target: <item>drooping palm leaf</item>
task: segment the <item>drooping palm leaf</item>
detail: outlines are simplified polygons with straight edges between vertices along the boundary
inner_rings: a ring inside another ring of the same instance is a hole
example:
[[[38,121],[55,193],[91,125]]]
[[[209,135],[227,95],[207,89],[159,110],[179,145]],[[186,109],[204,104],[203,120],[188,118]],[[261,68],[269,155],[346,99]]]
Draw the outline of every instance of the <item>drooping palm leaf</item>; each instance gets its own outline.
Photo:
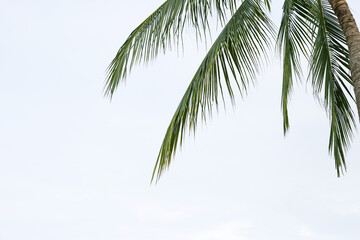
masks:
[[[311,19],[308,15],[310,9],[306,0],[286,0],[284,1],[282,18],[277,40],[278,47],[282,50],[283,62],[283,74],[282,93],[281,104],[283,112],[283,129],[285,135],[289,128],[288,103],[289,96],[292,90],[294,77],[300,77],[301,67],[300,59],[301,55],[307,56],[311,40],[312,31],[313,31]]]
[[[317,94],[324,93],[324,105],[328,112],[330,120],[330,131],[329,150],[334,156],[338,176],[346,169],[345,156],[345,152],[351,143],[353,134],[352,132],[355,127],[354,114],[348,101],[348,97],[353,98],[347,86],[352,84],[349,67],[349,53],[346,44],[346,40],[336,16],[333,11],[330,5],[327,1],[319,0],[312,0],[311,3],[317,6],[312,15],[316,21],[316,35],[314,41],[313,49],[310,60],[310,66],[312,83]]]
[[[169,166],[179,144],[181,145],[184,134],[187,129],[194,130],[198,121],[199,114],[204,119],[211,113],[213,105],[217,105],[219,96],[223,94],[221,79],[221,74],[224,78],[224,82],[231,99],[233,100],[233,84],[235,83],[241,92],[245,92],[248,85],[255,77],[258,66],[261,64],[261,60],[270,42],[269,41],[273,33],[272,23],[267,16],[265,9],[266,5],[263,1],[253,0],[244,0],[217,38],[205,57],[192,80],[176,111],[166,132],[154,170],[152,179],[158,179],[164,170]],[[235,77],[233,83],[231,83],[231,76]]]
[[[141,62],[147,62],[157,56],[160,51],[164,51],[173,44],[178,44],[185,24],[193,26],[199,35],[205,34],[207,30],[208,20],[208,16],[212,14],[212,9],[215,8],[218,17],[222,22],[225,21],[226,8],[233,12],[236,6],[236,0],[167,0],[132,32],[117,53],[108,68],[108,75],[105,87],[105,95],[112,97],[121,80],[125,79],[134,64],[138,64]]]

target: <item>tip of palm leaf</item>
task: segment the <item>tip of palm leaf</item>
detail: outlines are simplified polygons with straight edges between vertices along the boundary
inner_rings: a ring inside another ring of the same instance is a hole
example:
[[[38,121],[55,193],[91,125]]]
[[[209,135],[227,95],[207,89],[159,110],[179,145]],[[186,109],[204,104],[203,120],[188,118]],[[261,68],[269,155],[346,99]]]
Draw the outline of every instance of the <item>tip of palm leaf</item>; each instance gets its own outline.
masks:
[[[284,124],[283,129],[283,134],[285,138],[288,133],[289,131],[289,126],[285,126]]]
[[[347,171],[346,165],[342,165],[340,166],[336,166],[337,173],[337,177],[340,178],[342,176],[344,176]]]

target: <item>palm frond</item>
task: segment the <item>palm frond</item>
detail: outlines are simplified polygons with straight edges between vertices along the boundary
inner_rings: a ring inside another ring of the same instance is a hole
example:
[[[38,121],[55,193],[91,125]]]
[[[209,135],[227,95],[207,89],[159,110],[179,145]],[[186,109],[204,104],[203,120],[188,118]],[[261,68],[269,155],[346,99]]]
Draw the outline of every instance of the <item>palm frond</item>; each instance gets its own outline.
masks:
[[[264,3],[268,10],[271,11],[271,0],[264,0]]]
[[[310,46],[313,28],[311,27],[313,24],[308,16],[309,11],[311,10],[309,5],[306,0],[286,0],[284,1],[282,18],[277,40],[277,45],[282,52],[283,58],[283,69],[282,92],[281,105],[283,113],[283,130],[285,135],[289,128],[288,106],[289,96],[292,90],[293,84],[293,80],[295,77],[299,78],[301,71],[300,60],[301,54],[307,57]]]
[[[184,134],[188,128],[190,130],[195,130],[198,120],[199,114],[205,121],[207,116],[211,115],[213,105],[217,106],[218,102],[219,94],[223,97],[221,78],[222,74],[229,95],[232,101],[234,96],[233,91],[234,82],[242,94],[245,92],[249,84],[255,77],[258,66],[262,63],[261,61],[270,42],[270,38],[273,34],[273,29],[272,24],[267,15],[265,10],[266,6],[263,1],[255,0],[244,0],[217,38],[205,57],[203,61],[195,74],[178,107],[171,121],[162,144],[152,177],[152,182],[156,176],[157,181],[164,170],[168,168],[179,144],[182,144]],[[235,79],[231,83],[231,75]]]
[[[313,16],[317,20],[316,27],[316,32],[310,65],[312,83],[316,94],[324,93],[324,106],[328,112],[330,120],[330,129],[329,152],[333,154],[335,159],[335,165],[338,176],[346,170],[345,153],[352,141],[353,131],[355,127],[354,114],[348,101],[348,97],[353,98],[348,88],[352,83],[349,66],[349,53],[346,45],[346,41],[337,18],[328,2],[323,0],[313,0],[313,4],[318,4]]]
[[[164,51],[174,45],[178,45],[181,39],[185,23],[194,27],[198,35],[206,35],[208,27],[208,18],[212,13],[212,9],[215,8],[218,17],[223,23],[225,20],[226,10],[234,11],[236,4],[236,0],[167,0],[153,13],[134,30],[129,36],[125,42],[120,48],[115,57],[110,64],[108,68],[107,80],[105,84],[105,95],[112,97],[118,86],[121,80],[124,80],[134,64],[138,64],[141,62],[148,62],[159,54],[160,51]]]

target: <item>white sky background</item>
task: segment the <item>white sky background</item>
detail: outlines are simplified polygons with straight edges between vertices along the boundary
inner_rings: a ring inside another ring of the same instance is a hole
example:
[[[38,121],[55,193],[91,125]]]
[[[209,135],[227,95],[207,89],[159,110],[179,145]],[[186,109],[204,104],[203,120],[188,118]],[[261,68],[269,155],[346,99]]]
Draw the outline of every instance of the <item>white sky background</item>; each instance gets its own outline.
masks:
[[[136,26],[160,5],[162,1],[97,1],[2,1],[0,9],[0,161],[0,240],[87,239],[172,240],[244,240],[277,239],[356,240],[360,234],[360,135],[356,133],[352,147],[347,154],[348,172],[342,178],[337,178],[333,160],[327,153],[329,126],[325,113],[313,97],[310,84],[296,87],[290,106],[291,130],[287,137],[283,138],[280,105],[281,81],[280,61],[276,56],[244,99],[238,98],[235,110],[228,106],[226,113],[222,110],[206,124],[200,124],[195,139],[189,136],[173,163],[157,185],[149,185],[151,174],[164,133],[181,97],[205,54],[205,49],[202,45],[197,49],[194,34],[187,30],[184,53],[169,52],[146,67],[135,68],[125,86],[120,87],[112,102],[102,96],[106,68],[125,39]],[[348,0],[358,23],[360,23],[360,2]],[[279,20],[282,1],[274,1],[272,15]]]

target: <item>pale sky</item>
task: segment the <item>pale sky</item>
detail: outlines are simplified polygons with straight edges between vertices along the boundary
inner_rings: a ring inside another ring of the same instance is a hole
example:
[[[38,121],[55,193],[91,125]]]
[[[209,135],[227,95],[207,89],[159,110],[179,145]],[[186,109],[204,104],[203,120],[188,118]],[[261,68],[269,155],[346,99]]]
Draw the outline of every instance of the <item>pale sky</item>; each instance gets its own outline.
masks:
[[[170,120],[185,90],[206,52],[202,42],[197,48],[194,32],[186,31],[184,53],[170,52],[148,65],[134,68],[126,84],[120,87],[112,101],[103,97],[105,70],[119,48],[133,29],[163,2],[146,0],[34,1],[0,0],[0,7],[0,161],[0,240],[104,240],[169,240],[301,240],[358,240],[360,235],[360,134],[356,131],[353,143],[347,154],[348,172],[337,179],[333,159],[328,153],[329,123],[321,106],[312,95],[311,84],[306,84],[306,73],[302,85],[298,84],[291,98],[290,108],[291,128],[287,138],[283,137],[280,105],[281,85],[281,71],[279,57],[275,54],[245,98],[237,98],[236,108],[227,107],[226,112],[221,110],[206,124],[200,124],[195,136],[186,137],[183,147],[157,185],[150,185],[150,179],[160,145]],[[282,1],[274,1],[272,15],[278,26]],[[355,18],[360,24],[360,2],[349,0]]]

